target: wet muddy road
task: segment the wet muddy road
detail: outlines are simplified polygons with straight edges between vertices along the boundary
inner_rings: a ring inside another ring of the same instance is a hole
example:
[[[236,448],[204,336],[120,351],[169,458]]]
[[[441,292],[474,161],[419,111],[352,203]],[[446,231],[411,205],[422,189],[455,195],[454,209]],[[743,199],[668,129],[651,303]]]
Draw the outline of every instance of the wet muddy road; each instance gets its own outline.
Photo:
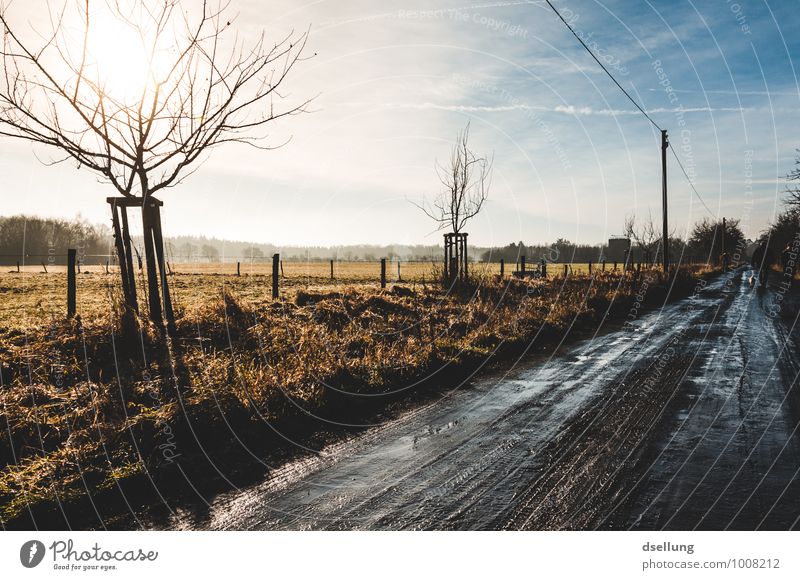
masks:
[[[177,515],[168,524],[175,528],[246,529],[775,529],[797,528],[800,515],[800,387],[795,387],[800,365],[790,331],[794,320],[776,316],[777,288],[765,292],[752,289],[741,271],[716,280],[696,296],[638,317],[630,326],[577,344],[546,360],[502,374],[482,378],[477,383],[323,451],[318,457],[290,462],[259,485],[218,497],[205,514]]]

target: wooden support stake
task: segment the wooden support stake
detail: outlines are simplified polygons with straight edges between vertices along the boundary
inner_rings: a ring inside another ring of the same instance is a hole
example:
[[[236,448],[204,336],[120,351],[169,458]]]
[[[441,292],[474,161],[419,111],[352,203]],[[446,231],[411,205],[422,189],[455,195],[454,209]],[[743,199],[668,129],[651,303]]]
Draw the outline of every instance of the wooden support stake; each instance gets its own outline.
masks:
[[[590,277],[592,274],[592,261],[589,261],[588,265],[589,275]]]
[[[541,277],[546,279],[547,277],[547,263],[545,259],[541,257],[540,263]]]
[[[123,272],[123,276],[127,275],[128,287],[134,312],[139,313],[136,292],[136,278],[133,266],[132,247],[130,233],[128,224],[127,211],[127,207],[121,204],[120,209],[122,227],[121,232],[124,256],[124,261],[125,267]],[[141,259],[137,254],[139,265],[139,269],[142,269]]]
[[[67,314],[68,318],[74,317],[76,313],[76,249],[68,249],[67,274]]]
[[[142,208],[143,226],[143,232],[145,255],[145,264],[147,275],[147,279],[149,316],[150,320],[158,326],[163,326],[163,312],[160,298],[158,269],[156,261],[156,254],[154,238],[153,218],[153,214],[149,207],[145,204]]]
[[[17,266],[17,273],[20,273],[20,263],[18,260],[16,264]]]
[[[240,262],[237,261],[237,277],[239,277],[241,276],[240,269]]]
[[[283,262],[281,259],[280,264],[280,272],[281,278],[285,278],[285,276],[283,266]]]
[[[273,300],[279,299],[279,268],[281,265],[280,259],[280,255],[276,253],[273,256],[272,279],[272,296]]]
[[[46,265],[44,261],[42,261],[41,264],[44,270],[44,273],[48,273]]]
[[[463,278],[465,282],[468,280],[468,265],[467,242],[467,238],[468,234],[464,232],[462,239],[463,273]]]
[[[126,271],[127,265],[127,260],[125,256],[125,251],[122,231],[120,225],[120,221],[116,203],[111,203],[113,233],[114,241],[118,256],[123,289],[123,293],[126,304],[131,304],[131,298],[130,277]],[[106,270],[108,271],[108,260]]]
[[[520,255],[520,271],[523,277],[524,277],[526,269],[526,256],[522,255],[521,257]]]
[[[602,271],[605,272],[606,268],[606,262],[604,259],[602,262]]]
[[[564,277],[566,278],[568,275],[568,264],[564,264]]]
[[[500,278],[502,279],[504,276],[504,259],[500,259]]]
[[[400,260],[398,257],[397,264],[397,281],[399,282],[403,281],[401,279],[401,269]]]
[[[330,261],[330,279],[333,280],[334,280],[334,261],[332,258]]]
[[[161,283],[161,291],[163,303],[163,310],[169,332],[175,332],[174,315],[167,277],[167,273],[161,226],[160,208],[157,204],[151,208],[152,214],[152,221],[151,225],[153,232],[153,240],[158,264],[159,276]]]
[[[381,258],[381,270],[380,279],[381,289],[386,288],[386,260],[385,258]]]

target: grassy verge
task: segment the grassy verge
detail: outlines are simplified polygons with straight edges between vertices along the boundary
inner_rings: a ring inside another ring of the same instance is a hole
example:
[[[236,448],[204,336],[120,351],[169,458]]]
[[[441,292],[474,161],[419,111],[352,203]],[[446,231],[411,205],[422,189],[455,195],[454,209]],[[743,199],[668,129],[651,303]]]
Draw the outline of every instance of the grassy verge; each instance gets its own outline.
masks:
[[[421,389],[449,387],[487,361],[517,355],[531,345],[544,349],[562,339],[567,330],[594,328],[603,320],[623,320],[633,305],[658,305],[666,300],[668,281],[655,272],[643,275],[607,273],[544,281],[487,280],[453,294],[426,287],[381,289],[345,286],[313,291],[298,290],[280,303],[223,289],[215,298],[182,307],[176,335],[168,340],[146,324],[137,336],[120,336],[118,316],[112,312],[70,321],[58,318],[23,331],[13,327],[0,329],[1,428],[0,439],[0,518],[5,526],[26,522],[31,513],[80,502],[134,482],[165,490],[178,471],[185,474],[205,454],[230,449],[234,439],[242,440],[238,448],[292,447],[274,433],[286,429],[302,440],[331,427],[332,423],[356,422],[390,402]],[[672,281],[670,299],[688,295],[704,272],[681,269]]]

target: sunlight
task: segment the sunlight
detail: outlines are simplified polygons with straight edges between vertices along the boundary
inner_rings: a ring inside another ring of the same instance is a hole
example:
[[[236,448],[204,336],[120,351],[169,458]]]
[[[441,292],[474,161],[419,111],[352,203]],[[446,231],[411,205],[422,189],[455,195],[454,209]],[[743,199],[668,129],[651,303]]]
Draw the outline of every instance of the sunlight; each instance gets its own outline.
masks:
[[[99,84],[104,94],[126,105],[137,102],[141,99],[143,93],[152,80],[151,73],[157,65],[158,46],[152,55],[152,40],[146,36],[142,37],[132,24],[122,20],[104,6],[90,14],[90,29],[88,39],[88,60],[91,78]]]

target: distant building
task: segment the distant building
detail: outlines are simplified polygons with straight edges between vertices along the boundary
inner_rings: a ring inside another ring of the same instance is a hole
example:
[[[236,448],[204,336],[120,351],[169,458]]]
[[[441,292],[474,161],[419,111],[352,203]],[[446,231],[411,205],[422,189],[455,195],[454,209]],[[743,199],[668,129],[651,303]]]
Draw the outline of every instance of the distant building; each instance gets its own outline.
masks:
[[[606,256],[607,261],[614,262],[614,261],[621,262],[625,262],[627,253],[631,247],[631,242],[629,238],[622,236],[613,236],[608,241],[608,246]]]

